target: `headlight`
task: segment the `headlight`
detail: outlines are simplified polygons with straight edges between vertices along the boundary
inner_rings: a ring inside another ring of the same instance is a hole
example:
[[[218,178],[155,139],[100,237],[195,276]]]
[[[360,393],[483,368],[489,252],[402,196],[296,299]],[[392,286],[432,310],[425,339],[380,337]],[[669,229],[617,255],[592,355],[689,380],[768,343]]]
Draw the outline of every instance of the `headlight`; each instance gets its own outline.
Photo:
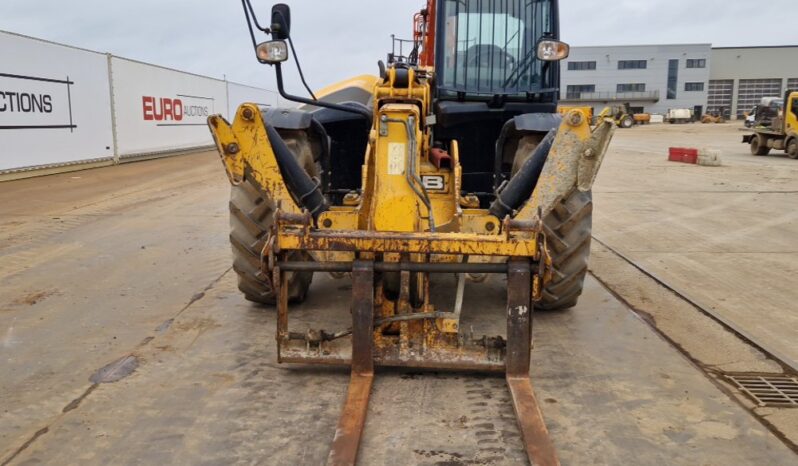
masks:
[[[569,57],[570,47],[567,43],[554,40],[543,40],[538,43],[537,54],[537,58],[543,61],[559,61]]]
[[[272,64],[282,62],[288,60],[288,50],[286,42],[281,40],[276,40],[272,41],[264,42],[257,46],[256,53],[259,60],[266,63]]]

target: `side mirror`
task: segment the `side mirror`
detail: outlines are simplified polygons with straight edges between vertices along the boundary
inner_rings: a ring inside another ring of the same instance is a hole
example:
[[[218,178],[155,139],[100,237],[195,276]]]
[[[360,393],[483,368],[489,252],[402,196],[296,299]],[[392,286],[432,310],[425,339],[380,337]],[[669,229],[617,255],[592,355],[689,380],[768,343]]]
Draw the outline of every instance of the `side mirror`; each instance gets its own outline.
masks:
[[[288,39],[290,35],[290,7],[285,4],[275,4],[272,8],[271,30],[273,39],[282,40]]]

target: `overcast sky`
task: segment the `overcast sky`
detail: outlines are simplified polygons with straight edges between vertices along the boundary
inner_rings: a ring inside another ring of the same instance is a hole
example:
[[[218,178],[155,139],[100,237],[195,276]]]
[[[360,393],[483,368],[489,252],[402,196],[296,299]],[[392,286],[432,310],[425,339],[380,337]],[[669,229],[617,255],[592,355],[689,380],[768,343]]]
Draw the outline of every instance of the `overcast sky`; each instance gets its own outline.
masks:
[[[255,61],[246,29],[240,0],[0,0],[0,29],[193,72],[273,89],[273,71]],[[797,0],[771,0],[764,2],[745,0],[614,0],[607,2],[591,0],[562,0],[561,5],[561,38],[573,45],[615,45],[671,43],[711,43],[717,46],[764,45],[795,45],[798,41],[798,22],[784,23],[779,12],[794,11]],[[377,72],[376,63],[390,48],[390,33],[410,37],[412,14],[424,7],[424,0],[287,0],[292,7],[292,33],[306,77],[314,89],[353,75]],[[271,1],[251,0],[266,23]],[[300,91],[291,72],[289,90]]]

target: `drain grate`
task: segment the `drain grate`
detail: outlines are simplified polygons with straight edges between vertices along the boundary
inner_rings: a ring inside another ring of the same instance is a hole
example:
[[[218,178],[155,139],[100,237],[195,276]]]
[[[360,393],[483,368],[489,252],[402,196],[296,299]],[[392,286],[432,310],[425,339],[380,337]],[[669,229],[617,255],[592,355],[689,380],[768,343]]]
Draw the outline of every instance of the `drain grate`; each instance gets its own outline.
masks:
[[[786,407],[798,407],[798,380],[794,377],[778,375],[726,374],[726,377],[736,384],[739,388],[761,406]]]

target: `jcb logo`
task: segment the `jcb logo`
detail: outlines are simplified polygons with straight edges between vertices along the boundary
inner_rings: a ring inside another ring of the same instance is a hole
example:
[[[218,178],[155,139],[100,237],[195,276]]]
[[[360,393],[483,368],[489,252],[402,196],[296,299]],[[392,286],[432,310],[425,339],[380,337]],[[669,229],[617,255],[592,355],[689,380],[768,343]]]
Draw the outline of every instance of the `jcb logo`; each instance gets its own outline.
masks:
[[[422,182],[425,188],[426,189],[432,191],[441,191],[445,190],[444,176],[422,176]]]

